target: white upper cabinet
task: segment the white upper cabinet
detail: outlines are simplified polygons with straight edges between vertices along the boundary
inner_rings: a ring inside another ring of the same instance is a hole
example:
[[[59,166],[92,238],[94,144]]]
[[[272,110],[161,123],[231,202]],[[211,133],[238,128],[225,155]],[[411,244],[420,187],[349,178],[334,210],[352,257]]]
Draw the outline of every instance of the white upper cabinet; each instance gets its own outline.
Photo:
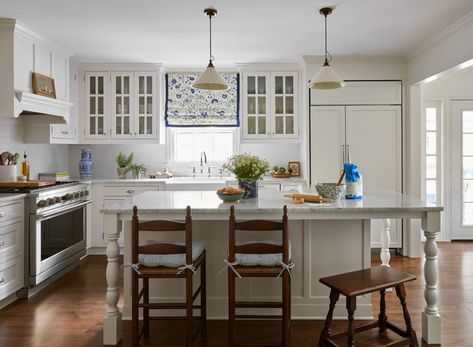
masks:
[[[299,139],[298,122],[299,96],[298,89],[299,81],[297,72],[250,72],[243,72],[242,77],[242,97],[243,101],[242,128],[242,138],[258,140],[265,139]]]
[[[81,116],[84,130],[84,141],[88,142],[113,143],[120,143],[132,140],[157,140],[159,103],[157,83],[159,77],[160,65],[154,64],[124,64],[116,65],[94,64],[91,68],[97,71],[87,71],[88,65],[82,66],[84,83],[83,94],[83,111]],[[154,71],[140,71],[139,68],[154,67]],[[98,72],[99,67],[104,69]]]
[[[156,113],[157,115],[156,107],[156,74],[151,72],[145,73],[135,73],[135,88],[136,88],[134,101],[135,107],[135,130],[134,135],[140,138],[152,138],[156,137]]]
[[[110,134],[107,132],[108,128],[108,122],[109,118],[107,106],[109,100],[108,95],[108,88],[109,76],[107,72],[87,72],[85,75],[85,124],[86,138],[95,139],[106,139]]]

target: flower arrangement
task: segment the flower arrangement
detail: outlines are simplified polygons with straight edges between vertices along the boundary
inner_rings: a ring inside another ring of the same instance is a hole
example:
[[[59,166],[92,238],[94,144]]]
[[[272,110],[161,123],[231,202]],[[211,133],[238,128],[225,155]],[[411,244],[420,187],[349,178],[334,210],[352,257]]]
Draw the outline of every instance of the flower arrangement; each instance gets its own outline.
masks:
[[[248,153],[241,154],[237,154],[232,156],[227,163],[223,165],[223,168],[233,173],[239,181],[244,179],[248,179],[261,180],[269,168],[269,163],[267,160],[259,158],[258,156],[252,155]]]

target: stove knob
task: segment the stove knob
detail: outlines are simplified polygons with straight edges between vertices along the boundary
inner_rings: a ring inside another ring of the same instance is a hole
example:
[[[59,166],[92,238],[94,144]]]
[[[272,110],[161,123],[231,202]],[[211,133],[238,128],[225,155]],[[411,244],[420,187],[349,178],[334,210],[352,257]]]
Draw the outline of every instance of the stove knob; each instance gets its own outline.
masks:
[[[81,191],[80,193],[80,197],[84,197],[85,195],[85,191]]]
[[[85,192],[85,196],[89,196],[90,192],[87,190],[83,191]]]
[[[74,192],[74,197],[75,199],[80,198],[80,194],[81,193],[77,192],[75,194]]]
[[[41,200],[37,202],[37,207],[40,208],[46,207],[46,202],[47,204],[46,200]]]
[[[48,201],[48,205],[51,206],[55,204],[55,199],[54,198],[50,198],[46,201]]]
[[[65,194],[67,195],[62,196],[62,200],[65,201],[67,201],[71,199],[70,196],[70,194]]]
[[[55,203],[61,203],[61,201],[62,201],[60,197],[55,197]]]

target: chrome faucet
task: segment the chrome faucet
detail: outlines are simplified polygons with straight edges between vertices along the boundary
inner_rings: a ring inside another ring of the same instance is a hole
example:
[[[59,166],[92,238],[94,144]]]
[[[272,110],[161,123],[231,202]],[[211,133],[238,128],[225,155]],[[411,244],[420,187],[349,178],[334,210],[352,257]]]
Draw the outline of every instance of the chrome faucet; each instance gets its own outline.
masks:
[[[200,163],[201,171],[199,172],[203,173],[204,164],[207,165],[207,159],[206,152],[204,151],[202,151],[200,155]]]

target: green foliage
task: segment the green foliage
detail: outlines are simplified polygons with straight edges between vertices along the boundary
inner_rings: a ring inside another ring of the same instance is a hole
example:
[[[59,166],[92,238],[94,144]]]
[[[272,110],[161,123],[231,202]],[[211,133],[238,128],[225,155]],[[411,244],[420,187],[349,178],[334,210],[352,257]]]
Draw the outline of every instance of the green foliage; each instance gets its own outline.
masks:
[[[116,158],[116,162],[119,168],[126,168],[129,170],[133,162],[134,155],[135,154],[131,153],[128,155],[125,154],[120,151]]]
[[[269,167],[269,163],[267,160],[259,158],[258,156],[252,155],[248,153],[233,155],[229,160],[227,164],[224,164],[223,168],[231,172],[235,175],[238,180],[245,179],[254,179],[259,180],[263,178],[264,174],[268,171]]]

